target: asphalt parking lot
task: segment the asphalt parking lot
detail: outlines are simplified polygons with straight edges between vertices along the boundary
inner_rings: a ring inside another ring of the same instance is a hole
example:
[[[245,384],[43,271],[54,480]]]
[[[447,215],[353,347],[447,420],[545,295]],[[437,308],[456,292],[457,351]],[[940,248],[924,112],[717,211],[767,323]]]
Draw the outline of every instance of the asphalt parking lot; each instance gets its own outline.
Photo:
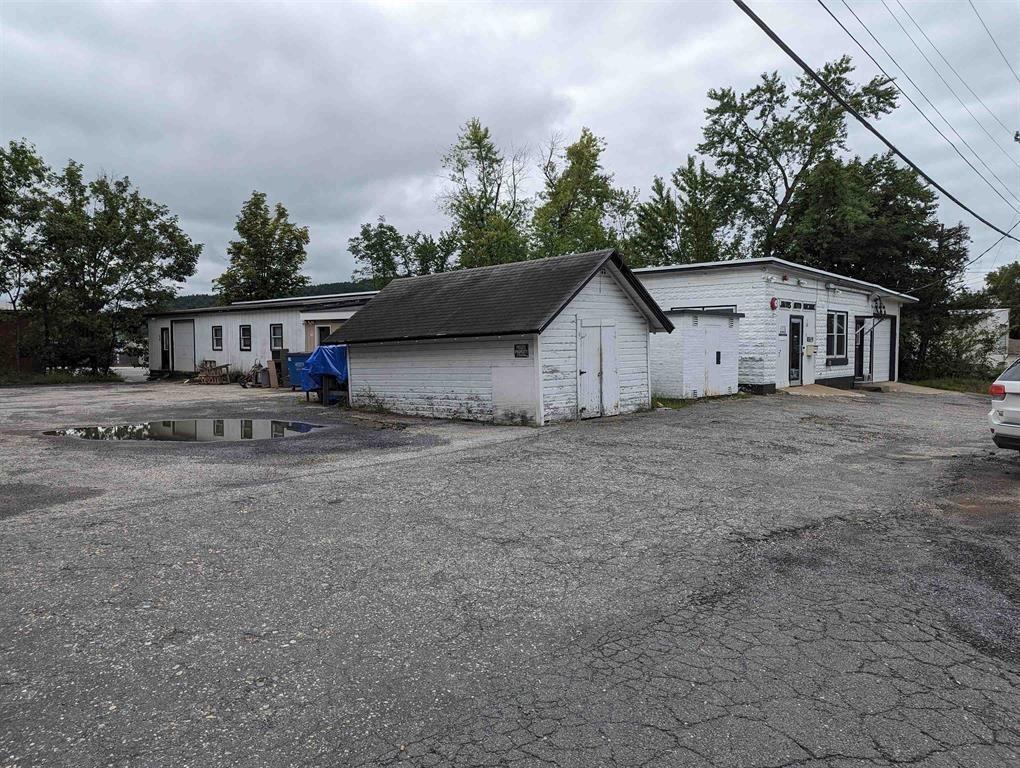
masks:
[[[308,405],[290,393],[170,384],[0,390],[0,766],[482,766],[1016,766],[1020,750],[1020,457],[992,448],[985,424],[986,398],[967,395],[870,394],[863,398],[750,397],[538,430],[360,417]],[[298,419],[334,427],[287,440],[245,444],[101,444],[40,435],[56,427],[197,416]]]

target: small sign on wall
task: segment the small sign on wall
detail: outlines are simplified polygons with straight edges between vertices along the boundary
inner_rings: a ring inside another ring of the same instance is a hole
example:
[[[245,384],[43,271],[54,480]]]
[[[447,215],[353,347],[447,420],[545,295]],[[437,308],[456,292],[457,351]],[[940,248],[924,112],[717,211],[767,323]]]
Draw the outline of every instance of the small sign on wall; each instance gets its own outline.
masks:
[[[529,343],[516,343],[514,346],[514,358],[530,358]]]

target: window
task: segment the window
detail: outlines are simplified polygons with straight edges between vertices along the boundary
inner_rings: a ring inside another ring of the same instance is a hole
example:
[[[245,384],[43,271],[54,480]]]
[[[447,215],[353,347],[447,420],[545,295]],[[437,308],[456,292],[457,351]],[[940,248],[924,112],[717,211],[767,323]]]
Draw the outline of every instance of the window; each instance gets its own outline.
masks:
[[[212,336],[212,349],[215,351],[219,351],[223,349],[223,330],[222,326],[212,326],[211,332]]]
[[[997,381],[1020,381],[1020,360],[1018,360],[1009,367],[998,377]]]
[[[283,324],[270,324],[270,348],[274,350],[281,349],[283,348]]]
[[[253,421],[248,419],[244,419],[241,421],[240,432],[241,439],[253,439]]]
[[[239,325],[239,349],[242,351],[250,351],[252,348],[251,325]]]
[[[316,326],[317,342],[320,347],[331,334],[331,326],[325,324],[325,326]]]
[[[218,419],[213,421],[212,427],[213,431],[213,435],[217,437],[224,437],[224,420]]]
[[[826,348],[826,357],[846,358],[847,354],[847,312],[828,312],[827,317]]]

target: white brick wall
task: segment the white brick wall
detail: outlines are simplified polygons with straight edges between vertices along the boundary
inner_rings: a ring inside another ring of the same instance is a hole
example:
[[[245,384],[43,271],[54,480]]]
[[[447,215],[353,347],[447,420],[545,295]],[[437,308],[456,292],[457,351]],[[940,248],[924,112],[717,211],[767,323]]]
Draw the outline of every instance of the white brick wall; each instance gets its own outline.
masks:
[[[698,272],[677,271],[671,272],[637,271],[637,275],[652,296],[667,311],[672,307],[715,306],[734,306],[746,316],[740,320],[740,347],[739,380],[742,385],[775,385],[781,388],[789,385],[789,337],[780,335],[780,329],[788,329],[790,314],[801,314],[805,320],[805,343],[815,343],[817,352],[813,358],[804,358],[804,382],[854,376],[854,316],[872,317],[873,309],[869,301],[870,292],[864,289],[826,289],[826,279],[784,269],[779,265],[752,264],[745,266],[735,265]],[[848,340],[847,363],[833,366],[826,355],[827,314],[829,310],[847,312]],[[889,320],[876,327],[875,378],[888,376],[889,341]],[[814,312],[802,309],[770,309],[771,297],[792,302],[816,304]],[[899,316],[901,303],[887,297],[884,301],[887,314]],[[883,333],[885,341],[884,351],[878,346]],[[869,329],[873,321],[869,319],[865,327]]]
[[[380,408],[398,413],[431,417],[519,423],[523,421],[533,423],[538,419],[535,336],[507,336],[489,338],[351,345],[349,349],[350,393],[352,406],[362,408]],[[493,396],[493,377],[499,375],[499,368],[527,369],[533,372],[531,394],[515,398],[514,413],[495,412]],[[529,343],[529,358],[515,358],[514,344]],[[529,413],[524,413],[527,400],[531,402]]]

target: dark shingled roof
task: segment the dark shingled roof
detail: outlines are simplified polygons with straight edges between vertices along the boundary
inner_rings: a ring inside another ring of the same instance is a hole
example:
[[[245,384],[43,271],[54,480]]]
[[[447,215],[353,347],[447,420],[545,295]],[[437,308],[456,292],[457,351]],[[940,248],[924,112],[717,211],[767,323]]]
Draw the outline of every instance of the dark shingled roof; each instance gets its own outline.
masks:
[[[353,343],[538,333],[543,330],[606,263],[614,264],[634,300],[655,327],[671,332],[673,326],[615,250],[603,250],[394,280],[363,308],[327,339],[326,343]]]

